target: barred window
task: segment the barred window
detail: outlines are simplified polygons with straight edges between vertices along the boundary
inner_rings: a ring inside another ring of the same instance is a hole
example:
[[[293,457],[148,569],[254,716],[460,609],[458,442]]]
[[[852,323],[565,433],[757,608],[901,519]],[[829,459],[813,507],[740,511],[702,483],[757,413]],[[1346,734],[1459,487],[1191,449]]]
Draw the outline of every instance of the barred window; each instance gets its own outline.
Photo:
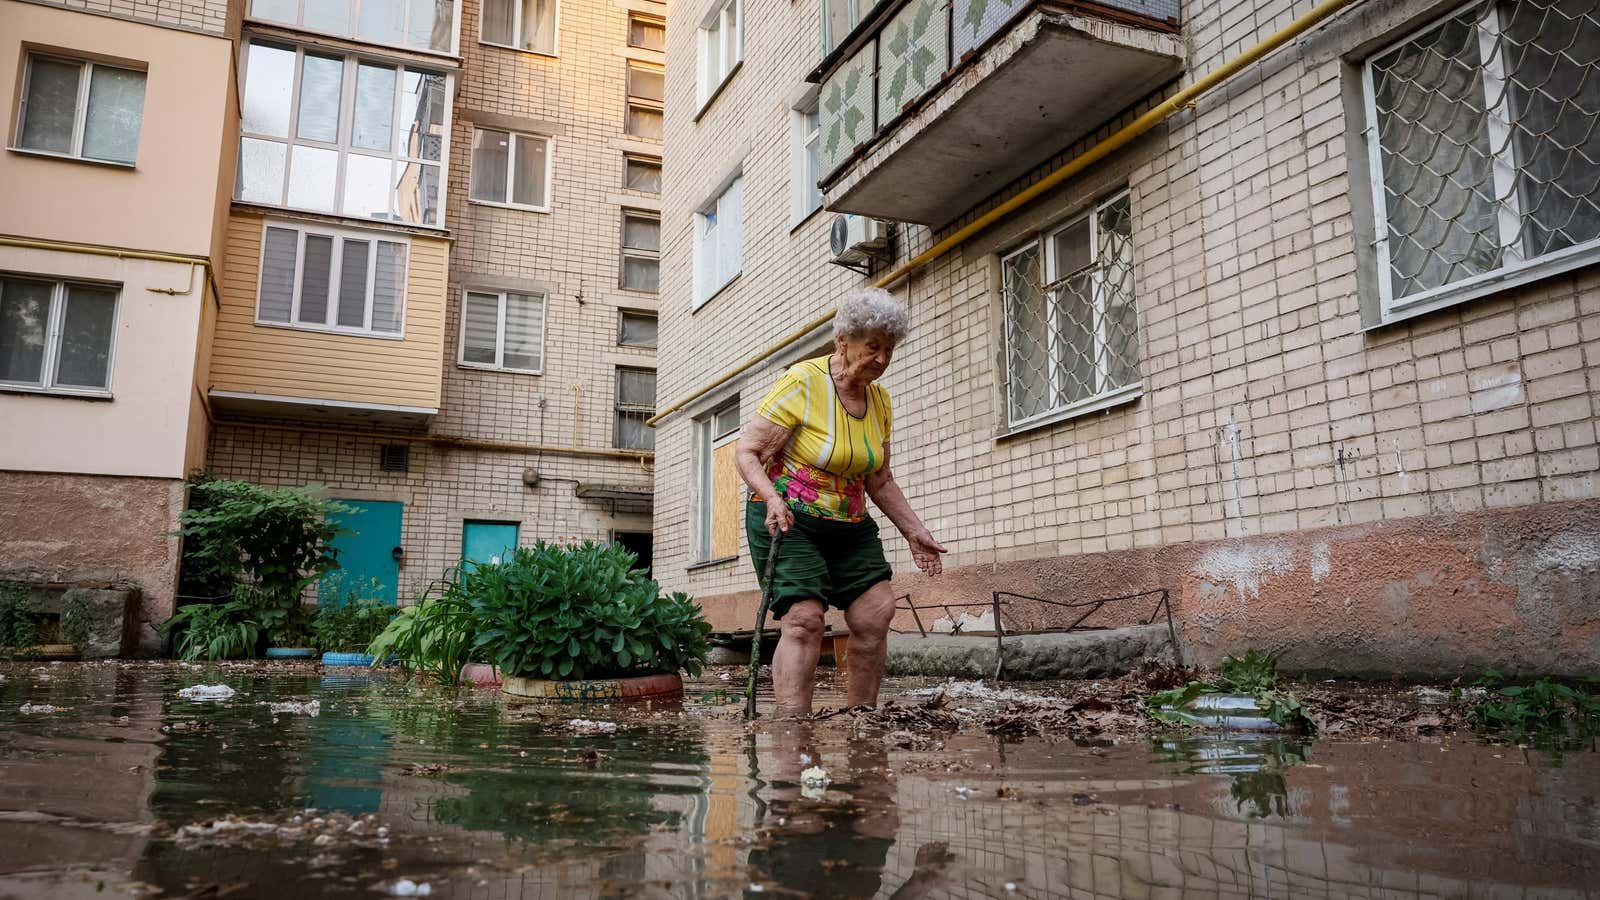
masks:
[[[617,367],[616,372],[613,443],[615,448],[652,450],[654,446],[655,429],[645,423],[655,415],[656,372],[652,370]]]
[[[1378,284],[1384,315],[1415,310],[1591,262],[1600,246],[1600,4],[1596,0],[1520,0],[1474,4],[1370,57],[1364,71],[1368,142],[1377,227]]]
[[[1133,277],[1129,196],[1125,192],[1096,206],[1091,212],[1040,237],[1002,257],[1006,386],[1009,427],[1016,428],[1074,412],[1101,408],[1137,395],[1140,383],[1139,350]]]

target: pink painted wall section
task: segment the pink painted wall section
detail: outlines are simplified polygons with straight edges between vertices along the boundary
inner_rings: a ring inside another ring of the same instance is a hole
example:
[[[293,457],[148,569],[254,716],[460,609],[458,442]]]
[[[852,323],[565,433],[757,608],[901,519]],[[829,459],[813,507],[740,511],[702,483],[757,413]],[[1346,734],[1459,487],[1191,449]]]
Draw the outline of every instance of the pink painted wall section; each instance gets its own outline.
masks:
[[[0,185],[4,185],[5,202],[0,204],[0,234],[203,256],[211,254],[217,211],[218,172],[223,168],[231,127],[225,115],[231,91],[231,44],[227,39],[10,0],[0,0],[0,98],[5,98],[7,148],[16,145],[14,106],[26,52],[37,51],[115,62],[148,69],[136,165],[130,168],[43,157],[10,150],[0,151]]]
[[[191,448],[191,397],[195,389],[196,349],[205,294],[203,270],[199,266],[0,246],[0,270],[63,279],[83,279],[120,285],[111,358],[110,399],[84,399],[59,395],[0,392],[0,469],[168,478],[182,478]],[[203,459],[203,444],[192,451]],[[165,294],[156,289],[190,293]]]
[[[942,618],[988,615],[993,590],[1077,603],[1149,590],[1151,595],[1102,607],[1084,624],[1108,628],[1163,617],[1157,591],[1166,590],[1186,655],[1201,665],[1214,665],[1225,655],[1253,648],[1281,652],[1286,669],[1364,676],[1477,674],[1490,667],[1517,674],[1600,675],[1600,501],[1585,500],[1458,514],[1442,514],[1263,536],[959,568],[933,580],[916,573],[897,572],[892,586],[920,607],[951,603],[954,609],[920,611],[925,627]],[[749,630],[753,625],[758,597],[753,591],[698,598],[716,630]],[[1068,625],[1077,612],[1012,599],[1002,618],[1041,627]],[[916,631],[911,613],[899,612],[894,626],[899,630]],[[843,628],[836,612],[830,612],[830,626]]]
[[[176,529],[184,500],[184,484],[177,480],[32,473],[0,471],[0,575],[43,583],[137,585],[142,593],[139,634],[140,655],[154,655],[162,645],[156,627],[172,615],[179,558],[179,541],[168,533]]]

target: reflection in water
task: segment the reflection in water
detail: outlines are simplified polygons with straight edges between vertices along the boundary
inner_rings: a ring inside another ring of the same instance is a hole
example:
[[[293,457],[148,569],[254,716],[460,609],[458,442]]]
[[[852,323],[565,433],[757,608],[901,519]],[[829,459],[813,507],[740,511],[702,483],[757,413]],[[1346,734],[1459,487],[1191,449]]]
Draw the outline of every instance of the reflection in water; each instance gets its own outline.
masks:
[[[84,884],[116,897],[137,881],[175,895],[310,897],[386,892],[400,877],[431,884],[433,897],[491,898],[756,895],[852,897],[1390,896],[1581,896],[1600,880],[1600,753],[1574,753],[1555,760],[1471,740],[1365,743],[1193,734],[1097,747],[966,734],[945,737],[943,750],[905,751],[843,717],[804,725],[765,721],[749,732],[735,713],[692,702],[681,711],[594,708],[547,716],[507,707],[493,691],[446,693],[405,686],[385,674],[321,676],[317,670],[239,666],[197,671],[169,665],[0,666],[0,897],[67,896]],[[375,815],[367,839],[282,832],[195,845],[174,832],[230,814],[272,826],[292,822],[307,806]],[[240,692],[230,703],[196,704],[175,697],[181,686],[221,681]],[[576,737],[559,726],[573,714],[620,722],[611,737]],[[819,797],[802,793],[799,772],[812,763],[826,767],[834,782]],[[320,699],[321,716],[273,715],[267,702]],[[22,703],[61,706],[56,714],[22,715]]]
[[[1157,760],[1178,764],[1177,771],[1189,774],[1227,775],[1229,779],[1230,794],[1236,803],[1236,811],[1257,818],[1272,816],[1285,817],[1290,815],[1286,770],[1293,766],[1306,764],[1309,753],[1309,743],[1303,739],[1250,733],[1230,734],[1222,733],[1151,739],[1150,750]]]

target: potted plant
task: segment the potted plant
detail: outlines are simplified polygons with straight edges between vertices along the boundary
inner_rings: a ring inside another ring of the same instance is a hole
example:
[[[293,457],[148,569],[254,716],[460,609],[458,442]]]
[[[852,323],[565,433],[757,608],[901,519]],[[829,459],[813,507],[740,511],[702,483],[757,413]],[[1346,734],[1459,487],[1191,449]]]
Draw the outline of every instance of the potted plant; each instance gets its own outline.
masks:
[[[364,652],[385,630],[398,613],[397,608],[370,597],[359,598],[352,596],[340,605],[320,605],[310,627],[322,652],[323,665],[370,666],[374,664],[375,657]]]
[[[633,567],[638,558],[618,544],[588,542],[568,547],[541,542],[530,548],[520,548],[498,565],[481,566],[464,575],[460,589],[474,612],[478,632],[473,644],[499,667],[507,695],[540,700],[581,701],[682,696],[681,669],[697,675],[704,661],[710,627],[695,604],[683,593],[663,595],[658,584]]]

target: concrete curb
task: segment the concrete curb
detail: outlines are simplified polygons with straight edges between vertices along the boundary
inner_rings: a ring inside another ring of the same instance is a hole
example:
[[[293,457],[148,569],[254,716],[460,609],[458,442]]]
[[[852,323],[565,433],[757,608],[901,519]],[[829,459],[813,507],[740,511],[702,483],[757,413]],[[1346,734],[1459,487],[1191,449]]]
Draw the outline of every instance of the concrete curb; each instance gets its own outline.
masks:
[[[1176,659],[1167,624],[1163,624],[1080,632],[1006,636],[1004,640],[1004,677],[1016,680],[1043,680],[1109,677],[1127,673],[1147,658]],[[996,668],[996,643],[993,635],[917,635],[891,634],[888,641],[887,674],[993,679]]]

